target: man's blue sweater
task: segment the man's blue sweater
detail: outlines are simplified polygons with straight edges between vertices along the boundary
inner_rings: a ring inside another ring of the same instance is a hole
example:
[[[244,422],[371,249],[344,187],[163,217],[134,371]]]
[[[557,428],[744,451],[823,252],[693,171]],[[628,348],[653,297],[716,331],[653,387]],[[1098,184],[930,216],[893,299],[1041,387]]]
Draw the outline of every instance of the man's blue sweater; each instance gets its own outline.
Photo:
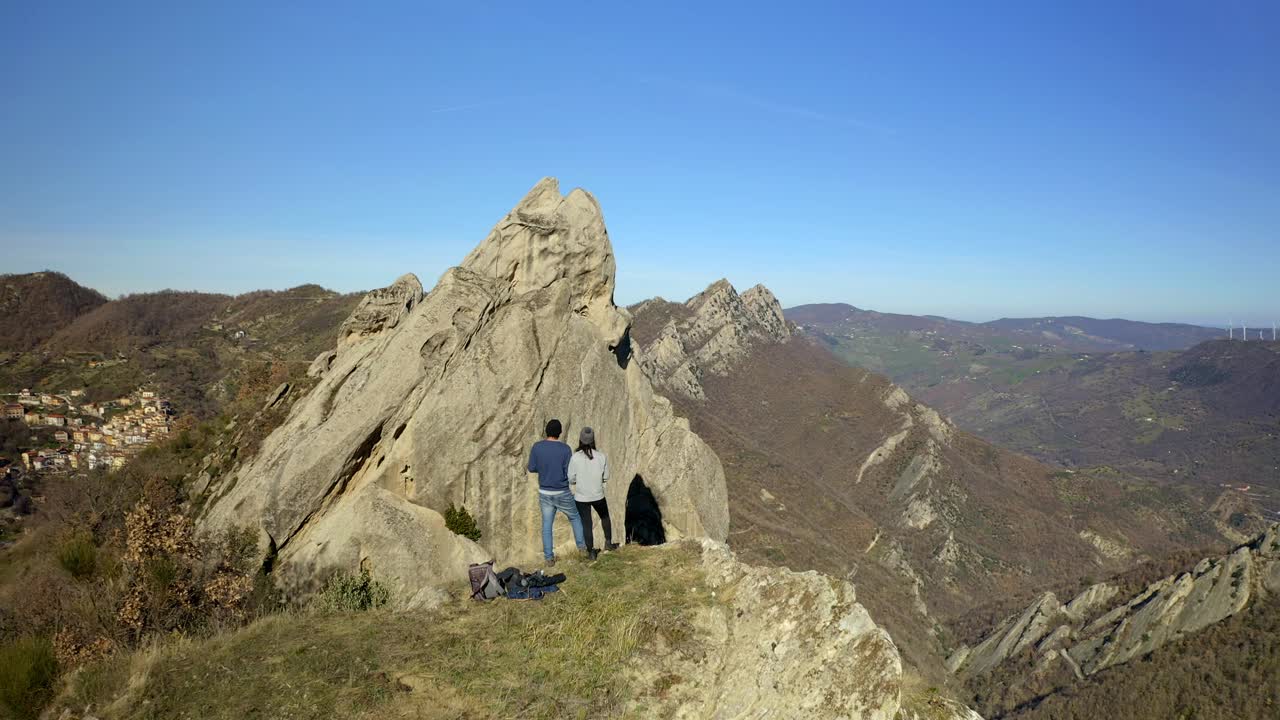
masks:
[[[527,470],[538,474],[540,491],[548,493],[556,493],[568,491],[568,466],[573,453],[568,445],[562,442],[550,440],[541,440],[534,444],[531,451]]]

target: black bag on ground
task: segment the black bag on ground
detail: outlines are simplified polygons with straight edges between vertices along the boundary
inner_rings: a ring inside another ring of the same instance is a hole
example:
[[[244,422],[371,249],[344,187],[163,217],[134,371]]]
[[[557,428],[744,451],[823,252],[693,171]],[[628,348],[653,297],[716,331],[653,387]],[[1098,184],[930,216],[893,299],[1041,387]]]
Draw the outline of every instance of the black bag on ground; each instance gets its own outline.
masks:
[[[515,587],[522,587],[524,584],[523,580],[524,576],[523,572],[517,567],[509,567],[496,574],[504,589],[509,589]]]
[[[525,583],[530,587],[544,588],[553,585],[557,585],[564,582],[567,578],[564,573],[560,573],[550,576],[543,575],[543,571],[539,570],[525,577]]]

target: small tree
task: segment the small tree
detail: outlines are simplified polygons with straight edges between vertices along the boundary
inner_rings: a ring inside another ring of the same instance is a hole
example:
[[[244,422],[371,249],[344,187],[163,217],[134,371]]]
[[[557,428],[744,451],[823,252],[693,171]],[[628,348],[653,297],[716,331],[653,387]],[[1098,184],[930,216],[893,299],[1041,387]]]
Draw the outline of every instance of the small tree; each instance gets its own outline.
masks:
[[[86,531],[78,531],[65,538],[60,544],[57,550],[57,557],[62,567],[77,580],[85,579],[93,575],[97,564],[97,549],[93,541],[92,535]]]
[[[465,537],[474,541],[478,541],[482,535],[472,515],[463,507],[455,507],[452,503],[445,514],[446,527],[455,534]]]

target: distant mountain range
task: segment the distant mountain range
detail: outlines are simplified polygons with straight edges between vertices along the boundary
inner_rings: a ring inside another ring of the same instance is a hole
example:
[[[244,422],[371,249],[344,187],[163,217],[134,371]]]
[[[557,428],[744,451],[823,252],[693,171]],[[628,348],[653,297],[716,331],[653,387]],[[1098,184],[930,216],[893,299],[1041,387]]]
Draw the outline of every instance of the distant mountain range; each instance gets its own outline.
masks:
[[[973,324],[928,317],[879,314],[844,305],[795,307],[786,314],[850,365],[881,371],[964,428],[998,444],[1064,467],[1113,470],[1151,479],[1238,488],[1276,518],[1280,509],[1280,343],[1228,341],[1219,331],[1191,326],[1077,318],[1048,318]],[[1258,527],[1241,527],[1238,541]]]
[[[919,316],[877,312],[843,304],[812,304],[793,307],[785,311],[787,319],[800,325],[820,327],[826,332],[913,332],[934,333],[951,341],[986,342],[1000,346],[1015,345],[1034,350],[1045,351],[1175,350],[1188,348],[1202,341],[1223,337],[1225,330],[1179,323],[1151,323],[1119,319],[1097,319],[1079,316],[1027,318],[1004,318],[984,323],[974,323],[935,316]]]

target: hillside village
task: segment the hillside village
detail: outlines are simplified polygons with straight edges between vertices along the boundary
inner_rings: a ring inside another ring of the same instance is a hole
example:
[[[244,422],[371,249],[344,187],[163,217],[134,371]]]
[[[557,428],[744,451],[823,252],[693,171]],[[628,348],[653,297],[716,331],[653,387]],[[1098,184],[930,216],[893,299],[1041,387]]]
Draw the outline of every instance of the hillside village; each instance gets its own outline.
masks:
[[[45,442],[21,452],[20,461],[27,472],[60,472],[122,467],[128,460],[150,445],[168,436],[173,418],[173,411],[169,401],[151,390],[139,388],[128,395],[104,402],[85,402],[82,390],[34,393],[27,388],[4,396],[3,416],[7,420],[24,422],[29,428],[45,430],[37,439],[46,438]]]

